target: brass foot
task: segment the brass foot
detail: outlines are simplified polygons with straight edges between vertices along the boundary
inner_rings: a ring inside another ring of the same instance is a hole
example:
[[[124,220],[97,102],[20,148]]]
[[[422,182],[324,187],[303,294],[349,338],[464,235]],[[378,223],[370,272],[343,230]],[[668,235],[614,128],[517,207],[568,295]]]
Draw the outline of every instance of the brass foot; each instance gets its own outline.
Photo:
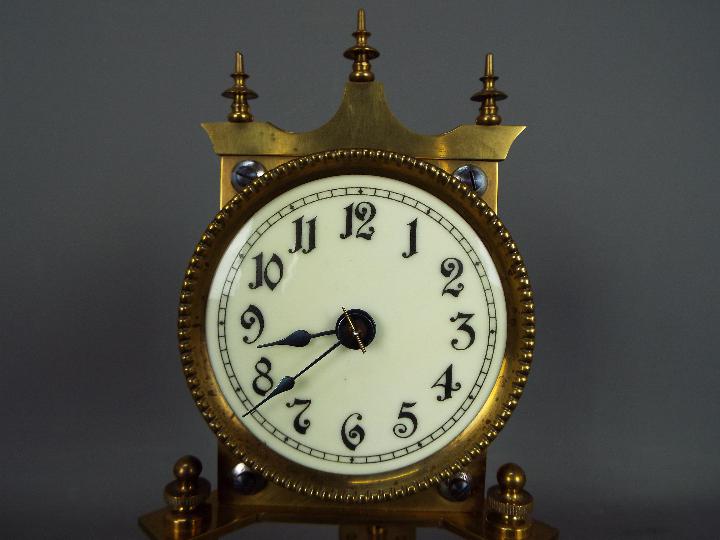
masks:
[[[210,508],[206,503],[209,496],[211,487],[209,481],[200,477],[202,466],[200,460],[193,456],[188,455],[179,459],[174,466],[174,474],[177,479],[165,486],[164,497],[168,507],[165,516],[165,528],[168,538],[177,539],[191,538],[203,532],[209,523],[210,513]]]
[[[485,523],[485,530],[488,538],[494,540],[525,540],[531,538],[533,525],[531,515],[533,503],[533,497],[523,489],[526,481],[525,473],[517,464],[509,463],[500,467],[497,474],[498,485],[492,487],[488,490],[486,502],[487,507]]]

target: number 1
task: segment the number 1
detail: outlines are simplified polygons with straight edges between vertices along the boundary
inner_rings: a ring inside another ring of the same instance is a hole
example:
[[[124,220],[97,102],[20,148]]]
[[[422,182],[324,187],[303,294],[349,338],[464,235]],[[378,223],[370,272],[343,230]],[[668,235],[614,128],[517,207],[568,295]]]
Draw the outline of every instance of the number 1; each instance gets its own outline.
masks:
[[[410,228],[409,235],[409,248],[407,252],[403,252],[402,255],[403,258],[408,258],[417,253],[416,239],[417,229],[417,218],[407,224]]]

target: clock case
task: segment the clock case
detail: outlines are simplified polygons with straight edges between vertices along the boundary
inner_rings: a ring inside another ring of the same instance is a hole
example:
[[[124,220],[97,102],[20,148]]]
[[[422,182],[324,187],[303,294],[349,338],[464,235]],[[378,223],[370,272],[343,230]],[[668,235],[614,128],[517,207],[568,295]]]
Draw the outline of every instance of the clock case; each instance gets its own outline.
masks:
[[[489,224],[506,243],[507,267],[517,274],[503,284],[505,288],[512,280],[517,305],[526,306],[514,315],[525,318],[513,324],[522,326],[522,350],[511,351],[523,359],[510,377],[505,361],[500,376],[507,388],[502,393],[506,399],[492,425],[486,425],[474,451],[457,463],[448,463],[449,468],[436,478],[390,497],[377,497],[367,504],[357,505],[361,498],[338,496],[338,490],[330,490],[335,496],[318,497],[296,492],[293,480],[283,482],[282,470],[265,473],[272,479],[255,494],[241,494],[233,485],[232,469],[238,464],[237,452],[226,445],[228,437],[205,409],[204,415],[219,437],[217,489],[208,497],[199,495],[208,489],[200,477],[199,462],[194,470],[186,458],[179,461],[175,469],[176,481],[167,485],[164,496],[170,507],[140,517],[139,525],[152,538],[213,539],[259,521],[339,523],[341,540],[378,539],[410,540],[415,537],[415,527],[443,527],[467,538],[488,539],[532,538],[538,540],[557,538],[557,530],[529,517],[530,504],[516,510],[501,505],[494,510],[505,524],[489,523],[485,497],[486,447],[508,419],[522,391],[532,356],[534,329],[532,294],[519,253],[513,262],[514,243],[496,216],[498,195],[498,163],[506,158],[511,145],[525,127],[500,125],[462,125],[437,136],[417,134],[406,128],[393,115],[386,102],[381,83],[370,80],[354,80],[351,73],[338,111],[324,126],[304,134],[285,131],[268,122],[253,121],[246,100],[235,98],[235,104],[244,104],[243,120],[202,124],[220,160],[220,203],[221,209],[237,195],[231,180],[235,165],[248,159],[262,163],[268,171],[292,162],[315,168],[322,160],[335,163],[336,174],[347,172],[387,175],[392,167],[413,167],[406,160],[434,165],[438,191],[458,189],[478,214],[484,212]],[[467,164],[480,168],[487,176],[488,186],[481,200],[449,174]],[[462,500],[450,500],[437,486],[461,469],[472,479],[472,495]],[[188,321],[184,319],[182,303],[179,330],[185,372],[192,390],[194,369],[186,354],[190,348]],[[238,87],[238,72],[242,88],[246,77],[239,62],[233,75]],[[513,499],[512,489],[502,485],[499,498]],[[251,198],[259,208],[265,196]],[[466,212],[441,196],[464,216]],[[497,387],[488,401],[499,398]],[[203,251],[202,241],[196,249],[196,256]],[[187,278],[183,294],[189,294]],[[517,493],[529,495],[519,486]],[[189,477],[179,473],[190,470]],[[197,402],[197,389],[192,391]],[[222,212],[216,218],[225,219]]]

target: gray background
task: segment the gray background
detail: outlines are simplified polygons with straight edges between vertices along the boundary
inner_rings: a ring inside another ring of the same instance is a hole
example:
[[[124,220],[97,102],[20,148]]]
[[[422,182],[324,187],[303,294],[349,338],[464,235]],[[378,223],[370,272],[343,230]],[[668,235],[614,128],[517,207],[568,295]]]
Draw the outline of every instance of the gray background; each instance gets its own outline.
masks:
[[[537,503],[536,516],[560,527],[564,538],[717,538],[715,519],[720,495],[717,303],[718,184],[720,10],[718,2],[381,2],[365,0],[372,43],[383,55],[373,64],[395,114],[414,130],[434,134],[474,120],[477,109],[467,98],[478,89],[483,53],[494,50],[501,88],[511,96],[501,107],[506,123],[529,125],[501,167],[500,212],[524,251],[536,291],[539,322],[537,362],[521,406],[489,454],[491,469],[510,459],[525,466]],[[229,104],[218,95],[228,84],[234,49],[246,52],[251,87],[262,97],[251,104],[256,117],[294,131],[316,128],[335,112],[350,65],[340,54],[351,42],[356,2],[158,2],[5,2],[0,6],[1,148],[2,303],[0,341],[3,443],[0,500],[0,536],[7,538],[142,538],[134,523],[139,514],[159,507],[172,462],[185,452],[201,456],[213,478],[215,443],[187,393],[176,354],[175,311],[182,273],[195,241],[216,209],[218,166],[200,122],[223,119]],[[282,530],[301,538],[334,538],[333,528],[260,525],[244,537],[272,537]],[[449,538],[448,533],[432,531],[420,538]]]

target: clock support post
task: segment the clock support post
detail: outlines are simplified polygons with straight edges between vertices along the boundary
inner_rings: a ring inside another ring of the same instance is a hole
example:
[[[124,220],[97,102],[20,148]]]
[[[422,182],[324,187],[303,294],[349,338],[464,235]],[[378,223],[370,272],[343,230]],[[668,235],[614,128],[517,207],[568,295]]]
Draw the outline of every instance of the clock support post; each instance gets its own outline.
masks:
[[[175,480],[165,487],[166,508],[139,517],[139,525],[151,538],[169,540],[214,539],[259,521],[330,523],[340,525],[340,540],[414,540],[416,527],[442,527],[466,538],[481,540],[549,540],[558,538],[557,530],[531,518],[532,498],[524,489],[525,475],[518,465],[507,464],[498,471],[498,484],[485,493],[486,451],[453,475],[426,489],[392,501],[364,504],[322,501],[278,486],[238,462],[230,450],[219,445],[217,490],[211,492],[209,482],[201,477],[201,463],[189,455],[175,463]],[[461,125],[436,137],[414,133],[399,122],[388,108],[381,83],[375,82],[370,63],[380,53],[368,45],[364,11],[360,9],[354,45],[344,53],[353,63],[340,108],[324,126],[306,133],[287,132],[267,122],[254,121],[248,101],[258,95],[249,89],[242,55],[237,52],[232,86],[222,94],[233,101],[227,122],[203,124],[220,159],[220,206],[226,204],[236,193],[266,171],[301,156],[341,148],[379,149],[420,158],[455,176],[478,193],[493,211],[497,211],[498,187],[498,163],[506,158],[512,143],[525,127],[502,125],[496,102],[507,96],[496,88],[492,54],[487,54],[482,88],[471,99],[481,104],[476,124]]]

